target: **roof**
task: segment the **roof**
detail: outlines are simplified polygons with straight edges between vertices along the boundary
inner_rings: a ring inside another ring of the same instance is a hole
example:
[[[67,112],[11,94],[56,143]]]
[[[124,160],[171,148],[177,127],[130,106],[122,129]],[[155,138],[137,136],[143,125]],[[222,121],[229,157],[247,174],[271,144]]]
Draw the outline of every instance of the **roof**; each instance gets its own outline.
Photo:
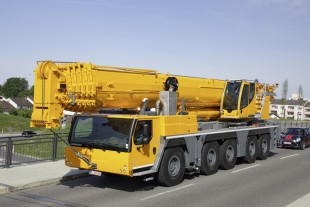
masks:
[[[0,108],[3,109],[15,109],[14,106],[13,106],[8,102],[4,101],[0,101]]]
[[[19,106],[25,106],[32,107],[33,105],[26,99],[28,98],[11,98],[11,100],[17,104]]]
[[[282,99],[273,99],[275,100],[271,100],[271,104],[282,105],[295,105],[299,106],[298,105],[304,106],[307,102],[307,100],[287,100],[286,99],[285,104],[283,104],[283,103]],[[310,108],[310,105],[309,106]]]
[[[310,102],[307,102],[305,106],[303,107],[310,107]]]

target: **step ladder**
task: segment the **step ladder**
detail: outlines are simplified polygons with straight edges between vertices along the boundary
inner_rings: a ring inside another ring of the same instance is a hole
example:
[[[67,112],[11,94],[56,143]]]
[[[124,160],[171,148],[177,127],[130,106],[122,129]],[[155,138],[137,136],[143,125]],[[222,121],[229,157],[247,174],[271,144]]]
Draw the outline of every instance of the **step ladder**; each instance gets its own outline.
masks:
[[[262,114],[264,106],[266,95],[266,84],[263,84],[263,87],[258,90],[256,96],[256,111],[255,118],[261,118],[262,116]]]

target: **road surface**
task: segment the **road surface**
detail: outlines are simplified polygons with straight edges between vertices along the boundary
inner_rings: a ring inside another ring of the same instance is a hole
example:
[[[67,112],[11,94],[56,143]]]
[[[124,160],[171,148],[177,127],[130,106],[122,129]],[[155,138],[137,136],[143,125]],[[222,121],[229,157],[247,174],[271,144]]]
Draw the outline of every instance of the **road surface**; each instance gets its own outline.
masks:
[[[139,179],[133,179],[122,177],[97,177],[93,176],[52,185],[44,186],[13,193],[5,194],[0,196],[0,206],[20,206],[24,207],[47,206],[69,206],[73,207],[98,206],[119,206],[124,207],[150,206],[163,207],[176,206],[180,207],[197,206],[206,207],[210,206],[223,207],[231,206],[246,207],[264,207],[268,206],[277,207],[283,207],[302,197],[310,192],[310,147],[304,150],[284,149],[276,149],[266,161],[257,161],[252,164],[238,163],[234,169],[226,171],[220,170],[217,174],[210,176],[186,176],[184,182],[179,185],[172,187],[165,187],[157,186],[155,182],[143,182]]]

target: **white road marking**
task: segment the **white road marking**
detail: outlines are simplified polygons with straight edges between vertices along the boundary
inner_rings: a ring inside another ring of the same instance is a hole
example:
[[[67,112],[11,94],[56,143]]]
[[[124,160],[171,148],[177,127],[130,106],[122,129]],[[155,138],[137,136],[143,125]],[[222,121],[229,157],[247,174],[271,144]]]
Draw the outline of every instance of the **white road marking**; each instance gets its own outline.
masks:
[[[163,192],[147,197],[141,199],[141,201],[157,197],[163,195],[170,193],[186,188],[190,187],[196,184],[190,184],[177,188],[167,191]]]
[[[280,158],[281,160],[284,159],[290,158],[296,156],[300,155],[298,154],[294,154],[292,155]]]
[[[241,169],[234,171],[231,173],[235,173],[249,169],[259,166],[260,166],[260,164],[256,164],[258,165],[255,165]]]
[[[309,206],[310,194],[310,193],[300,198],[288,205],[285,207],[298,207],[305,206]]]

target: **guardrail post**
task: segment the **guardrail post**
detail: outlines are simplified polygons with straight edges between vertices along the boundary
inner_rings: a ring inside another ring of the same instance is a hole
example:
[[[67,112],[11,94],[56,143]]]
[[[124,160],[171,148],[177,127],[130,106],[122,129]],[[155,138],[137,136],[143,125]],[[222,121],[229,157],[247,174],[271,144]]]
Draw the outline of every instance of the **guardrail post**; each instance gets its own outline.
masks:
[[[6,158],[6,163],[5,167],[8,168],[9,168],[12,163],[12,159],[13,145],[11,137],[10,139],[9,137],[7,143]]]
[[[52,158],[53,161],[56,161],[57,157],[57,152],[58,142],[58,138],[54,133],[53,141]]]

